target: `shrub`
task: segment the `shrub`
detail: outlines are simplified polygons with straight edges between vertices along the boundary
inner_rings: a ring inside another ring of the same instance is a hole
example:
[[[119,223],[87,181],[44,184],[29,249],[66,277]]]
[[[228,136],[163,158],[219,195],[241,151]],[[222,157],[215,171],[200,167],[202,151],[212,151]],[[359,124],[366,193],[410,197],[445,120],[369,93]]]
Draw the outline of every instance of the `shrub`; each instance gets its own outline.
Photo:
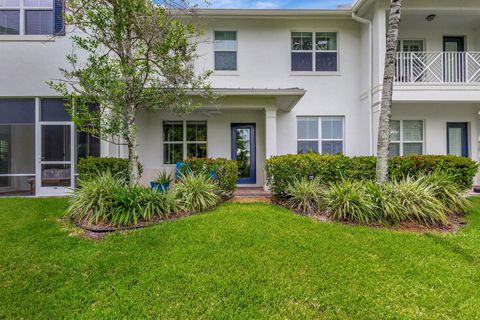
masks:
[[[309,180],[305,178],[299,179],[301,180],[296,180],[288,186],[287,191],[288,197],[287,204],[293,209],[298,210],[304,213],[311,213],[319,211],[322,207],[323,197],[323,191],[320,186],[320,182],[316,179]]]
[[[397,197],[404,208],[404,215],[403,220],[405,221],[422,223],[426,225],[447,224],[447,209],[440,199],[435,198],[434,188],[431,184],[425,183],[420,179],[415,180],[412,178],[408,177],[401,181],[392,183],[395,190],[395,197]]]
[[[124,181],[115,177],[109,171],[99,174],[95,179],[79,180],[79,188],[74,192],[70,198],[70,205],[67,212],[78,220],[84,220],[89,223],[96,224],[103,223],[120,226],[125,226],[136,224],[140,219],[149,220],[156,216],[161,216],[166,217],[178,210],[175,199],[172,194],[162,193],[155,190],[151,190],[138,185],[133,187],[127,186]]]
[[[330,188],[325,193],[325,198],[326,206],[333,219],[350,221],[365,224],[375,221],[380,221],[381,219],[378,213],[379,212],[372,200],[366,193],[363,183],[358,181],[345,180],[340,182],[332,184]]]
[[[232,196],[237,187],[238,173],[238,166],[236,161],[222,158],[190,158],[185,160],[181,169],[181,174],[185,174],[189,172],[198,173],[202,173],[212,177],[217,182],[223,196]]]
[[[431,191],[436,198],[441,201],[447,210],[451,213],[456,213],[463,214],[466,212],[469,203],[462,189],[457,185],[452,177],[444,174],[435,173],[423,176],[419,178],[419,182],[431,187]]]
[[[79,179],[78,183],[78,187],[69,199],[69,208],[67,209],[67,213],[72,215],[79,220],[85,220],[91,223],[97,224],[101,222],[108,222],[113,202],[113,195],[117,190],[121,189],[124,183],[121,179],[113,177],[113,176],[108,170],[104,173],[100,173],[95,179]]]
[[[399,223],[405,220],[406,209],[398,197],[397,198],[395,189],[391,183],[383,185],[371,181],[367,181],[364,186],[366,195],[370,200],[377,212],[378,222],[390,223],[392,224]]]
[[[273,157],[266,161],[267,183],[274,194],[281,196],[286,195],[287,187],[296,180],[304,178],[317,178],[324,184],[334,183],[343,179],[355,181],[369,180],[374,181],[375,177],[376,157],[348,157],[341,155],[322,155],[314,153],[306,153],[308,154],[288,155]],[[453,156],[414,156],[396,157],[389,159],[389,172],[392,180],[399,180],[408,176],[415,178],[437,172],[450,176],[457,185],[464,190],[471,188],[474,177],[478,170],[478,164],[471,159]]]
[[[188,172],[180,175],[180,179],[175,185],[173,190],[182,208],[189,211],[203,211],[218,204],[220,198],[218,194],[218,187],[211,177],[205,173],[202,172],[198,173]]]
[[[129,179],[128,159],[121,158],[107,157],[88,157],[79,160],[78,165],[78,172],[80,180],[87,180],[91,179],[96,178],[103,173],[109,171],[113,176],[118,178],[121,180],[128,181]],[[143,171],[143,167],[140,163],[139,168],[139,172],[141,176]]]
[[[133,187],[123,187],[116,190],[112,197],[112,202],[111,215],[109,218],[109,222],[114,225],[125,226],[137,224],[140,219],[146,220],[146,221],[150,220],[155,216],[160,216],[167,218],[170,214],[176,210],[176,202],[174,198],[171,194],[165,193],[155,190],[151,190],[138,185]]]
[[[452,177],[439,174],[434,174],[416,179],[408,177],[399,181],[390,182],[383,185],[368,181],[344,181],[333,184],[325,193],[325,200],[326,206],[333,219],[356,222],[366,224],[373,222],[390,223],[395,224],[405,222],[413,222],[428,225],[443,225],[448,223],[448,215],[453,212],[464,212],[468,203],[462,190],[452,183]]]
[[[417,178],[434,173],[446,175],[451,177],[453,182],[464,191],[472,188],[473,184],[473,179],[477,173],[479,168],[478,163],[468,158],[449,155],[424,155],[422,156],[394,157],[389,160],[389,173],[392,180],[397,180],[408,177]]]

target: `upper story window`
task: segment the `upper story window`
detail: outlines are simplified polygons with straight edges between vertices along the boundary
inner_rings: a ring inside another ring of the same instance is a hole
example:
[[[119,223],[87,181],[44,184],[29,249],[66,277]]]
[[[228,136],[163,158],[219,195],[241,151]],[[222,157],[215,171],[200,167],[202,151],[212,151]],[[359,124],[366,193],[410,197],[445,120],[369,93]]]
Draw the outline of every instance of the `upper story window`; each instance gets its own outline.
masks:
[[[338,49],[337,40],[338,36],[337,32],[291,32],[291,71],[302,71],[333,72],[338,71]]]
[[[400,39],[398,42],[397,51],[404,52],[420,52],[424,51],[424,42],[423,40],[415,39]]]
[[[215,70],[224,71],[237,71],[237,31],[215,31],[214,50]]]
[[[0,0],[0,35],[45,35],[64,34],[63,17],[63,0]]]
[[[324,117],[297,117],[297,152],[300,153],[315,152],[325,154],[338,154],[344,152],[344,117],[337,117],[328,116]]]
[[[424,124],[423,120],[392,120],[390,127],[390,156],[422,155],[424,152]]]
[[[20,34],[20,0],[0,0],[0,35],[16,35]]]

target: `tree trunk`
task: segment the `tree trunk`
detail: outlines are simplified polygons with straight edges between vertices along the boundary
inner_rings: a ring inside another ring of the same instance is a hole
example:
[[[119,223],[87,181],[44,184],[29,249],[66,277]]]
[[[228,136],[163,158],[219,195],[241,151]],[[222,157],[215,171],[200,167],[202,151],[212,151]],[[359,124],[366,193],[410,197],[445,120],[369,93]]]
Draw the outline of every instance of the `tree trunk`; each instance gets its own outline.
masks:
[[[397,44],[399,36],[399,28],[401,17],[401,10],[402,0],[391,0],[391,4],[390,11],[388,29],[386,44],[385,67],[384,74],[383,87],[380,114],[378,137],[376,174],[377,182],[383,184],[388,181],[388,162],[390,138],[390,128],[392,101],[393,87],[395,71]]]
[[[130,113],[127,122],[127,137],[126,137],[128,149],[129,171],[129,185],[132,186],[136,185],[138,182],[140,177],[139,170],[139,164],[137,148],[137,140],[136,133],[134,107],[130,107]]]

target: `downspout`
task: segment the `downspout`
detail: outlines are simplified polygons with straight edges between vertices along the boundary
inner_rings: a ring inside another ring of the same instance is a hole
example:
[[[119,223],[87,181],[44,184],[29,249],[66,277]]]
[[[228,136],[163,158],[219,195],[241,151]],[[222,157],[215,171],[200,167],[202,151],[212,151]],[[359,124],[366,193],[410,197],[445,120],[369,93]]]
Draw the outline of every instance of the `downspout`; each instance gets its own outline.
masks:
[[[370,132],[369,136],[370,144],[370,155],[373,155],[374,146],[373,145],[374,142],[373,137],[374,132],[373,125],[373,111],[372,107],[373,99],[372,95],[373,83],[373,30],[372,23],[370,20],[360,17],[354,12],[352,12],[352,19],[359,22],[363,24],[367,24],[369,29],[368,31],[369,37],[369,61],[368,76],[370,80],[370,84],[369,86],[368,93],[369,115],[370,113],[369,120]]]

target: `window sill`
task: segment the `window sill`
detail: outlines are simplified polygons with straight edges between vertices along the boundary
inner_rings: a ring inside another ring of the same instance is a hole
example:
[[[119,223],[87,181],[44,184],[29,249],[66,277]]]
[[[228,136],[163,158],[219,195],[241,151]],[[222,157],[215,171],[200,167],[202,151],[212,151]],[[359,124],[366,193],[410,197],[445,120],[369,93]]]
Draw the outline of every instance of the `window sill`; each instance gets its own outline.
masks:
[[[290,76],[341,76],[341,73],[339,72],[322,72],[304,71],[291,71],[290,74]]]
[[[212,76],[240,76],[240,73],[237,71],[214,71],[212,74]]]
[[[0,35],[0,41],[3,42],[13,41],[18,42],[54,42],[56,37],[51,35]]]

